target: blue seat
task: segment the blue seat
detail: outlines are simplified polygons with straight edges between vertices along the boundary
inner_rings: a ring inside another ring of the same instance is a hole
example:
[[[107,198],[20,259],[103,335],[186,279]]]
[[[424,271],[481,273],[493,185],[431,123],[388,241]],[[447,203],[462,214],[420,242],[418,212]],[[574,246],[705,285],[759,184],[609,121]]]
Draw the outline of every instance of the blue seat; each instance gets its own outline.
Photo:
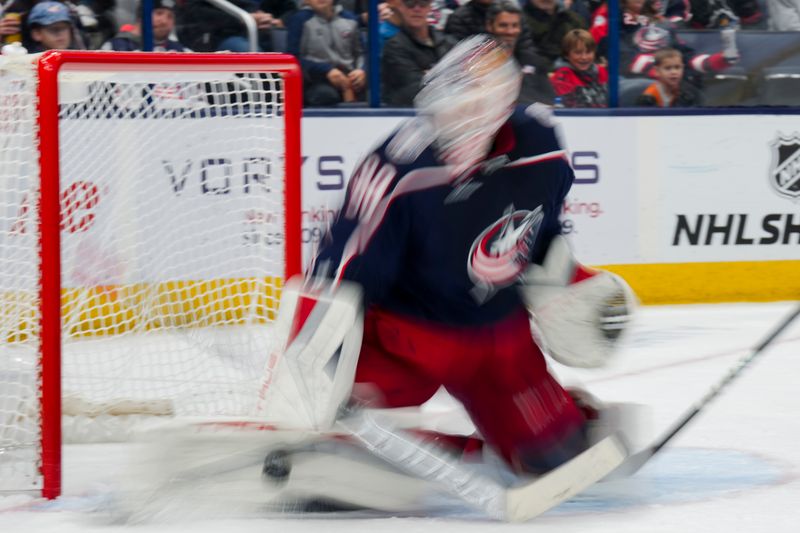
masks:
[[[654,81],[646,78],[620,78],[619,83],[619,107],[632,107],[636,106],[637,99],[650,84]]]
[[[751,96],[753,83],[751,82],[751,78],[745,70],[738,66],[733,66],[721,72],[707,74],[704,80],[703,97],[706,106],[729,106],[740,105]]]
[[[768,106],[772,105],[795,106],[800,105],[800,66],[783,66],[764,69],[761,80],[760,87],[761,103]]]

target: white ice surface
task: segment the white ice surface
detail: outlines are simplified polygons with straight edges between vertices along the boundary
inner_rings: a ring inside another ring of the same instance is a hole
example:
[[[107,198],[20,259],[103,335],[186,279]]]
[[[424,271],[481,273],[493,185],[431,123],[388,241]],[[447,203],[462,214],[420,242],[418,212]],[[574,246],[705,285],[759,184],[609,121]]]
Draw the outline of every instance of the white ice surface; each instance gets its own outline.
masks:
[[[248,515],[240,518],[193,519],[191,509],[176,519],[133,525],[109,525],[90,512],[94,495],[102,494],[134,447],[120,444],[71,445],[65,448],[64,497],[46,506],[26,496],[0,496],[0,531],[12,533],[134,532],[149,533],[188,531],[193,533],[336,532],[420,532],[455,533],[520,530],[548,533],[628,533],[689,532],[800,533],[800,402],[797,395],[800,372],[800,322],[799,318],[711,405],[649,465],[633,478],[566,504],[529,523],[513,525],[490,522],[471,511],[443,513],[433,517],[296,517]],[[652,411],[652,427],[646,432],[653,439],[704,394],[797,304],[785,303],[651,307],[643,308],[627,347],[611,367],[598,371],[575,371],[558,367],[554,370],[566,381],[582,383],[602,399],[632,401],[648,405]]]

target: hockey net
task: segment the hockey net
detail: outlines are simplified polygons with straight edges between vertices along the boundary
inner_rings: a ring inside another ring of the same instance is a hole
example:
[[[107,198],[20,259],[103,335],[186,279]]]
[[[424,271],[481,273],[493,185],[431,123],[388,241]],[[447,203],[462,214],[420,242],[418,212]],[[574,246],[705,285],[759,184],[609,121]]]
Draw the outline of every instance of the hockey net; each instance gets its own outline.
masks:
[[[40,57],[0,58],[0,182],[0,491],[38,490],[51,497],[59,493],[62,414],[65,440],[124,439],[131,426],[123,420],[163,416],[241,416],[252,412],[283,280],[300,270],[299,126],[301,102],[297,64],[291,57],[277,54],[130,54],[53,51]]]

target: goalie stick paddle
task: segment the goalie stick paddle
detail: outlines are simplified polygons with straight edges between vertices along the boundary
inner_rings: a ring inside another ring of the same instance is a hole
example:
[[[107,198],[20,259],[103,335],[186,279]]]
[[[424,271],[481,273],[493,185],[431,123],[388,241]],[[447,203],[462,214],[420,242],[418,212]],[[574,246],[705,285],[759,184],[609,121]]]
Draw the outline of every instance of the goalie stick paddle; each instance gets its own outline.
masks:
[[[448,492],[497,519],[512,522],[521,522],[530,520],[574,496],[605,477],[621,465],[628,456],[626,447],[616,435],[606,437],[575,457],[543,476],[509,488],[467,465],[449,457],[436,447],[418,438],[412,434],[383,425],[373,416],[362,410],[339,420],[339,424],[348,430],[369,452],[408,473],[436,484]]]
[[[679,433],[709,404],[733,381],[740,375],[742,371],[758,356],[765,351],[782,332],[800,315],[800,306],[796,306],[769,334],[744,357],[739,360],[725,375],[721,380],[717,383],[680,418],[675,422],[671,428],[652,444],[643,450],[631,456],[618,467],[608,478],[633,475],[656,454],[663,448]]]

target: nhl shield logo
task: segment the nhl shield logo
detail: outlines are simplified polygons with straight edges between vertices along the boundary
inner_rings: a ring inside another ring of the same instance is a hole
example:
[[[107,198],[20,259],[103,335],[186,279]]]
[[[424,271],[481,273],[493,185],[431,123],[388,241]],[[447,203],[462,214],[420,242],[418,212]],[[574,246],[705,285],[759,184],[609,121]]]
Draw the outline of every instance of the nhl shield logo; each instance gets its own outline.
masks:
[[[781,135],[770,144],[772,151],[772,160],[769,175],[770,185],[781,195],[795,200],[800,198],[800,134],[795,132],[792,136],[785,136]]]

